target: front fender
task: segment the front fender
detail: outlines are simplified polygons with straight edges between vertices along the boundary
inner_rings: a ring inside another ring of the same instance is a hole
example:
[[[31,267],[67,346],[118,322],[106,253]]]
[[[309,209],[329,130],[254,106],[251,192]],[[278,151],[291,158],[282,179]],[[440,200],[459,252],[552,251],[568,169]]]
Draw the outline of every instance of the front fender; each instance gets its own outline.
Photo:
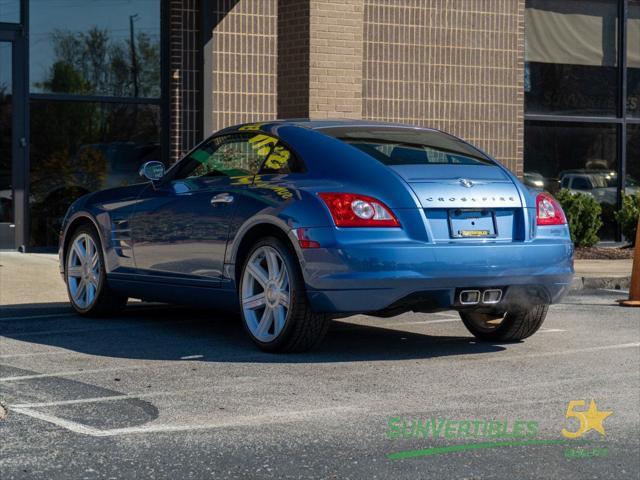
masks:
[[[95,228],[98,233],[103,254],[103,258],[107,259],[107,252],[105,238],[105,233],[100,226],[100,223],[92,214],[85,210],[73,209],[75,202],[70,208],[66,215],[60,232],[58,252],[59,262],[59,268],[60,274],[64,277],[66,258],[66,249],[70,236],[78,225],[89,223]]]

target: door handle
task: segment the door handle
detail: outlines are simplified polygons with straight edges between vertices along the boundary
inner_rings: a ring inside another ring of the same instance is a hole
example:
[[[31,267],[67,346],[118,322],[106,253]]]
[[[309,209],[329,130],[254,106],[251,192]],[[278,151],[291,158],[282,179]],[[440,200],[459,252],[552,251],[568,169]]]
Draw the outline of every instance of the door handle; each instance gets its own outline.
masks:
[[[233,202],[234,201],[234,197],[228,193],[222,193],[216,195],[212,197],[211,202],[210,202],[212,206],[216,206],[218,204],[229,204]]]

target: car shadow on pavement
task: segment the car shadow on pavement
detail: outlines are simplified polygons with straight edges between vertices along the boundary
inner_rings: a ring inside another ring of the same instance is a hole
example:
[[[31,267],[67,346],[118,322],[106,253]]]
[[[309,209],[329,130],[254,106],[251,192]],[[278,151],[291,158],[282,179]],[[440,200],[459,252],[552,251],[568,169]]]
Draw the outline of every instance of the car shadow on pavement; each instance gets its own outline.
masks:
[[[0,307],[0,337],[92,355],[119,358],[153,360],[186,360],[190,357],[199,361],[269,363],[322,363],[417,359],[478,354],[506,350],[502,345],[478,342],[471,336],[436,336],[399,329],[385,328],[393,325],[393,320],[387,320],[383,326],[376,326],[334,321],[324,341],[312,352],[292,354],[274,354],[261,352],[250,340],[244,331],[238,317],[231,314],[173,306],[143,303],[131,305],[117,317],[103,318],[84,318],[69,312],[68,304],[51,304],[48,310],[41,303],[28,310],[21,306],[18,312],[11,306]]]

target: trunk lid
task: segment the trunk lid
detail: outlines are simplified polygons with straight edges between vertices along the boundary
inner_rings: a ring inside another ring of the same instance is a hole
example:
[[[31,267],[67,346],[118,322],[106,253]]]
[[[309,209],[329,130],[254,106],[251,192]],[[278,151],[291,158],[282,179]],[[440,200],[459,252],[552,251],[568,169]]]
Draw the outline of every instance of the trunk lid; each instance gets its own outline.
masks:
[[[522,241],[525,237],[524,214],[520,195],[516,186],[506,173],[499,167],[491,165],[462,165],[442,164],[422,165],[393,165],[389,166],[404,179],[415,193],[426,215],[433,240],[437,242],[448,242],[488,240],[501,241]]]
[[[512,208],[522,207],[521,199],[517,188],[503,170],[496,166],[482,165],[477,166],[463,165],[403,165],[390,167],[395,171],[408,183],[417,196],[422,206],[426,208]]]

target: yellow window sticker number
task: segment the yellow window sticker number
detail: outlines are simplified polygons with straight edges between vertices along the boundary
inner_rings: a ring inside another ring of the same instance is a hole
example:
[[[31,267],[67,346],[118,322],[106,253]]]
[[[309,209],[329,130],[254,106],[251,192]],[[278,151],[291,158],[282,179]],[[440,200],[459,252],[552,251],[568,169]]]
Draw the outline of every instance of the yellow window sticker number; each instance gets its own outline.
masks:
[[[277,144],[277,139],[263,134],[258,134],[249,139],[249,143],[259,156],[267,156],[270,152],[273,147]]]
[[[276,146],[265,162],[265,166],[270,169],[279,170],[287,164],[289,160],[290,156],[290,152],[285,148],[281,146]]]

